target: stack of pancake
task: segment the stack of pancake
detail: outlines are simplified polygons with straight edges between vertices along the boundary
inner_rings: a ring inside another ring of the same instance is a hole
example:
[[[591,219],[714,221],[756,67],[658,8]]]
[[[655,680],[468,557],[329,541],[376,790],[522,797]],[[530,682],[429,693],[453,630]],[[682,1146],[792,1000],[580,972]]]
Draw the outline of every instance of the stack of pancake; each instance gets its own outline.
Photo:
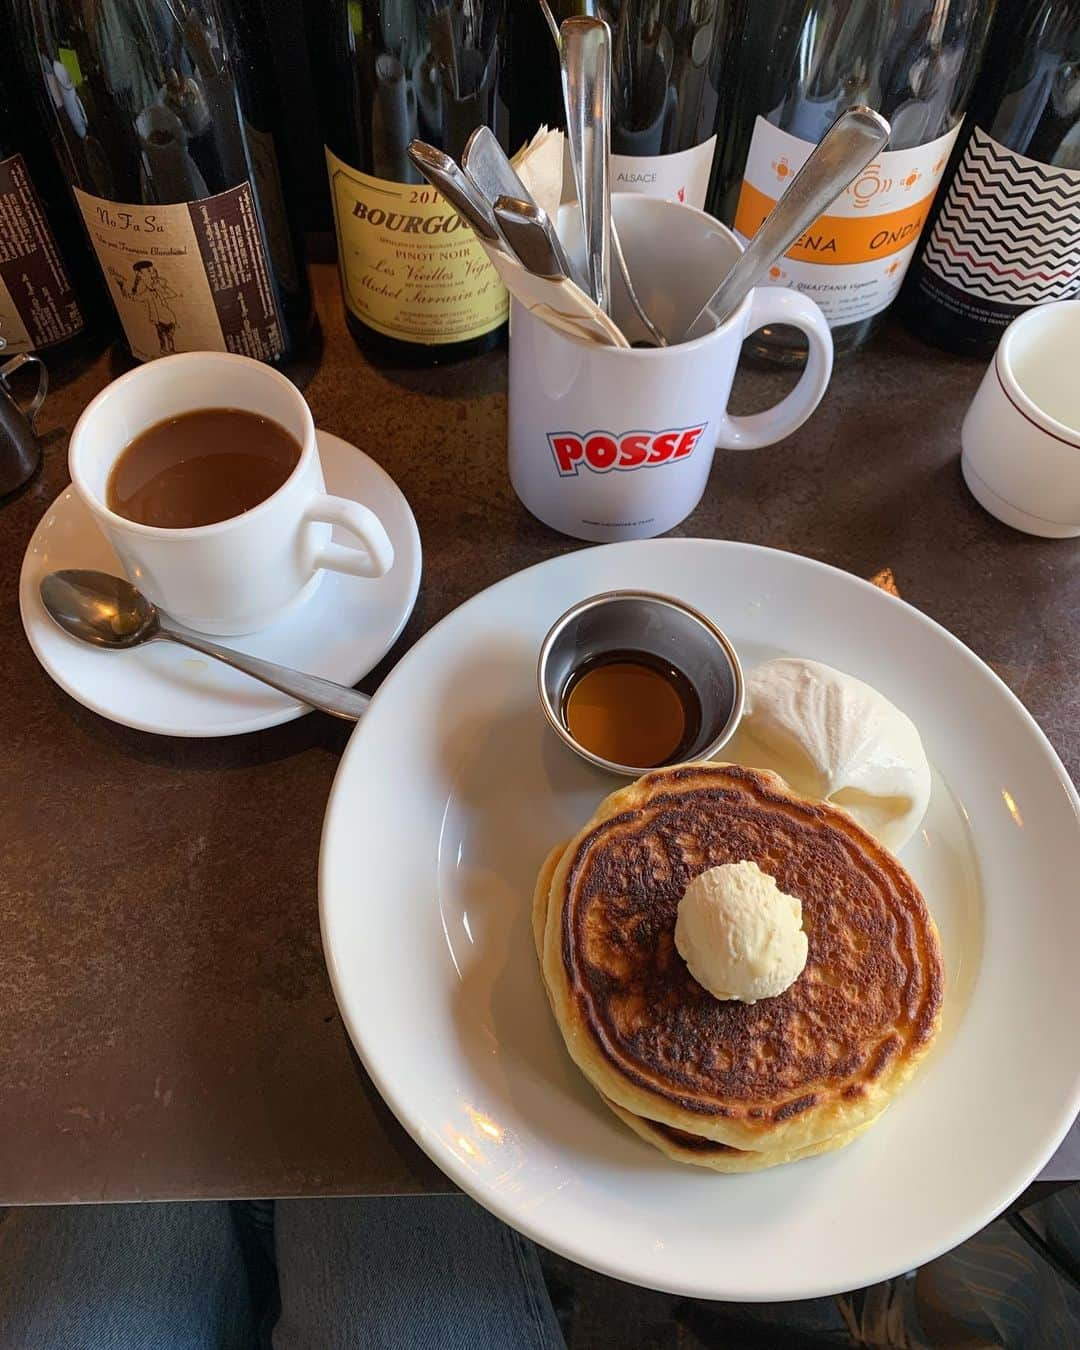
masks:
[[[911,1078],[939,1025],[944,979],[936,928],[920,893],[899,862],[843,810],[796,795],[774,774],[731,765],[703,763],[658,770],[608,797],[576,838],[552,851],[538,877],[534,906],[534,934],[547,993],[569,1053],[615,1114],[644,1139],[673,1158],[727,1172],[753,1171],[841,1147],[870,1125]],[[717,999],[694,980],[673,942],[679,901],[691,879],[713,866],[751,860],[801,903],[809,950],[806,968],[785,993],[752,1004]]]

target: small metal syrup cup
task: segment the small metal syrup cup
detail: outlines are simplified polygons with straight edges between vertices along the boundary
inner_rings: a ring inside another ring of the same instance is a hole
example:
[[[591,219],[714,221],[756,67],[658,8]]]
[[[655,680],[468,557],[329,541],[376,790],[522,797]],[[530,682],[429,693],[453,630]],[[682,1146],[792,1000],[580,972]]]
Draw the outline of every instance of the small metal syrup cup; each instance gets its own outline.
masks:
[[[637,590],[616,590],[593,596],[574,605],[559,618],[546,635],[540,649],[537,674],[539,698],[548,721],[565,744],[590,763],[620,775],[637,778],[653,767],[621,764],[599,757],[577,741],[569,731],[562,711],[567,682],[584,661],[611,652],[632,650],[652,655],[679,669],[692,685],[700,702],[701,721],[698,733],[681,762],[712,758],[733,734],[741,718],[744,704],[744,680],[738,656],[725,634],[703,614],[672,597]]]

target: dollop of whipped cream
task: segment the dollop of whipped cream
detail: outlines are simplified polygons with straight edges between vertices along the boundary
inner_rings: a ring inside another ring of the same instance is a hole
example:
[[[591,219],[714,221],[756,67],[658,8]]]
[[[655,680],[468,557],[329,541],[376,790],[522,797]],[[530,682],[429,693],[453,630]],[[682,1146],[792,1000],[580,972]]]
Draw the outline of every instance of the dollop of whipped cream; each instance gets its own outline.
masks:
[[[804,659],[786,658],[761,663],[749,676],[745,712],[737,735],[724,754],[735,762],[776,772],[799,794],[822,799],[845,809],[888,848],[898,852],[918,829],[930,799],[931,773],[919,733],[912,720],[874,688],[830,666]]]
[[[809,944],[802,926],[802,901],[780,890],[774,878],[761,870],[753,860],[715,866],[696,877],[688,886],[679,903],[674,938],[676,947],[695,979],[718,999],[750,1003],[778,995],[792,985],[805,967]]]

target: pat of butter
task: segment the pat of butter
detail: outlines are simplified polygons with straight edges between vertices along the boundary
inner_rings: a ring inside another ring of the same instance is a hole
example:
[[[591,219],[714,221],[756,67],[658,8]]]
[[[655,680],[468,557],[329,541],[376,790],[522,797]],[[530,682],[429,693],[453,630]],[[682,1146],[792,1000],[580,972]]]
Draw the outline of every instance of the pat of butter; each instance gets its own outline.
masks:
[[[691,881],[679,903],[674,939],[676,947],[696,980],[718,999],[751,1003],[783,993],[801,975],[808,957],[808,940],[802,926],[802,901],[778,888],[775,879],[749,860],[712,867]]]

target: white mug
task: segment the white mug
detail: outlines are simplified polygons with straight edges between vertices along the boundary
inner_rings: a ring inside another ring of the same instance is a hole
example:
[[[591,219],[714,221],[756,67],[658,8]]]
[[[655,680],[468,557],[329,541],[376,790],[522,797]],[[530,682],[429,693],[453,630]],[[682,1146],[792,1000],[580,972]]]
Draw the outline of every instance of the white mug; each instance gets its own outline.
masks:
[[[549,526],[577,538],[601,542],[653,537],[675,527],[695,508],[705,489],[715,447],[751,449],[771,444],[794,432],[813,412],[827,387],[832,365],[832,341],[827,323],[815,303],[796,291],[771,287],[753,291],[725,323],[697,339],[664,348],[624,350],[592,343],[556,330],[515,301],[511,307],[509,393],[509,474],[515,491],[528,510]],[[742,248],[732,233],[706,214],[681,204],[634,194],[615,194],[613,209],[634,287],[653,320],[668,337],[684,332]],[[808,360],[796,387],[774,407],[748,417],[728,414],[727,404],[743,338],[765,324],[788,324],[803,330],[809,342]],[[613,267],[613,316],[630,341],[646,337]],[[572,258],[579,252],[578,208],[572,204],[560,210],[559,227]]]
[[[989,513],[1018,530],[1046,537],[1080,537],[1080,300],[1065,300],[1037,306],[1017,318],[1006,330],[961,427],[962,473],[972,494]]]
[[[263,628],[303,601],[318,585],[325,568],[368,578],[383,576],[393,564],[393,547],[378,517],[366,505],[326,494],[311,411],[302,395],[282,374],[248,357],[216,352],[191,352],[168,357],[140,366],[111,383],[85,409],[70,438],[69,465],[73,486],[116,552],[130,580],[160,609],[190,628],[210,634],[242,634]],[[270,496],[244,513],[216,523],[190,528],[165,528],[133,522],[109,509],[105,498],[109,474],[118,456],[136,436],[159,422],[198,409],[227,407],[250,411],[278,422],[301,443],[301,455],[288,480]],[[330,542],[335,523],[358,540],[361,549]]]

